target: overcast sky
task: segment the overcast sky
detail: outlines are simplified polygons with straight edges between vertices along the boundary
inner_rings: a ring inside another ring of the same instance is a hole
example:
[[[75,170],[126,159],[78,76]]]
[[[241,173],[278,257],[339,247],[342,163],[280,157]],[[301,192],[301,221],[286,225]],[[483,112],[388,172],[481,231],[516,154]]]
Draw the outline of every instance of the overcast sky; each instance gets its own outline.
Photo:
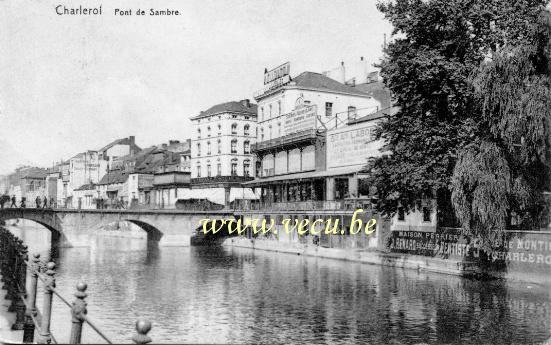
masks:
[[[0,174],[10,171],[18,164],[31,162],[41,166],[51,166],[52,162],[68,158],[85,149],[98,149],[114,139],[134,135],[138,145],[145,147],[174,139],[183,140],[190,137],[190,117],[220,102],[252,98],[253,92],[262,88],[264,67],[272,68],[286,61],[291,61],[291,74],[296,75],[305,70],[320,72],[337,67],[341,60],[352,62],[363,56],[373,64],[380,59],[384,33],[390,34],[391,26],[376,9],[376,0],[272,0],[224,1],[116,0],[102,3],[98,1],[0,0]],[[148,9],[154,7],[178,9],[184,15],[169,17],[134,16],[115,17],[114,8]],[[103,5],[103,16],[58,16],[54,7],[60,4],[70,7]]]

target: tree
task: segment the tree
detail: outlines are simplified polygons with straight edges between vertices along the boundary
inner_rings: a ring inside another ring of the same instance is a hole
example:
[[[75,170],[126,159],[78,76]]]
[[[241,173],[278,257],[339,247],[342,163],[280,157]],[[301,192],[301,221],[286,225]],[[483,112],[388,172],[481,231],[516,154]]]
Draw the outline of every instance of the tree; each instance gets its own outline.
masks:
[[[534,11],[523,38],[495,48],[489,58],[474,72],[473,81],[476,102],[480,104],[480,115],[477,122],[478,128],[475,142],[459,150],[459,158],[452,177],[452,201],[465,232],[482,239],[488,250],[501,230],[514,224],[522,228],[538,228],[542,225],[540,216],[547,210],[542,192],[549,186],[549,174],[551,162],[550,127],[551,116],[550,37],[549,13]]]
[[[444,225],[462,225],[468,232],[475,228],[479,232],[487,225],[493,229],[505,227],[507,217],[517,205],[523,205],[522,209],[529,213],[538,209],[534,191],[541,186],[545,176],[535,176],[534,167],[542,170],[546,160],[540,159],[549,152],[548,137],[547,115],[538,112],[545,104],[547,61],[545,47],[549,38],[547,27],[541,16],[547,1],[470,0],[397,0],[378,4],[378,8],[394,26],[394,38],[385,51],[385,56],[381,63],[381,74],[392,93],[399,112],[380,125],[378,135],[388,143],[385,149],[392,153],[370,161],[373,183],[377,186],[382,210],[387,215],[394,215],[400,205],[408,211],[414,209],[422,198],[437,198],[440,213],[439,222]],[[480,206],[489,200],[475,198],[478,193],[494,198],[494,203],[486,208]],[[512,135],[517,126],[523,127],[523,144],[518,148],[518,135]],[[520,59],[517,70],[507,69],[510,59]],[[510,96],[520,97],[524,91],[533,96],[522,96],[516,109]],[[499,93],[500,85],[505,80],[509,80],[509,89]],[[490,187],[484,180],[492,173],[497,174]],[[513,88],[513,84],[521,78],[524,82],[523,87]],[[528,61],[533,64],[532,69],[519,69]],[[526,109],[522,118],[518,118],[519,109]],[[511,182],[501,190],[500,182]],[[501,75],[504,70],[510,71],[511,75]],[[526,167],[532,172],[520,173]],[[537,92],[528,85],[537,85]],[[502,55],[500,65],[495,65]],[[494,218],[496,209],[500,214]]]

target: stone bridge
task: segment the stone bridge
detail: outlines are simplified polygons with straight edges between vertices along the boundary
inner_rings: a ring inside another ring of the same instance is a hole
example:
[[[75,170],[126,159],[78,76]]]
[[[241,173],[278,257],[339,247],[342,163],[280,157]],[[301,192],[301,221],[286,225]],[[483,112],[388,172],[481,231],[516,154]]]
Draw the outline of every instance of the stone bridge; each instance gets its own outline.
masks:
[[[156,241],[162,246],[189,246],[197,233],[197,229],[201,226],[200,219],[224,219],[233,217],[233,212],[228,210],[206,211],[160,210],[90,210],[60,209],[6,208],[0,210],[0,220],[19,219],[31,220],[42,225],[51,231],[52,246],[88,246],[90,235],[101,227],[115,222],[128,221],[141,227],[147,234],[148,241]]]

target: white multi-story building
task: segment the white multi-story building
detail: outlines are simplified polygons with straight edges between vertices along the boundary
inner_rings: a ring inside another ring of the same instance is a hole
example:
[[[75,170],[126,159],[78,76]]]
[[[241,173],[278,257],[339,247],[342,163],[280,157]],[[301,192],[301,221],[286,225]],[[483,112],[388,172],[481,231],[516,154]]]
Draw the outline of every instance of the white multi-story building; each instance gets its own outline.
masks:
[[[207,189],[203,195],[211,195],[208,199],[214,202],[225,204],[231,201],[238,192],[245,193],[240,186],[240,183],[254,178],[254,157],[251,153],[251,147],[256,141],[257,106],[247,99],[240,101],[228,102],[216,105],[191,118],[193,125],[193,134],[191,144],[191,179],[192,186],[198,199],[201,195],[201,189]]]
[[[342,199],[357,193],[357,173],[362,166],[340,166],[329,171],[326,152],[328,145],[334,145],[326,141],[328,132],[349,126],[350,122],[378,112],[381,108],[381,103],[371,95],[322,74],[311,72],[304,72],[291,79],[289,72],[289,64],[285,63],[273,70],[265,72],[264,88],[254,95],[258,105],[258,133],[257,142],[253,147],[257,162],[257,179],[244,185],[262,188],[262,199],[269,201],[294,201]],[[361,135],[368,141],[370,136],[363,131]]]

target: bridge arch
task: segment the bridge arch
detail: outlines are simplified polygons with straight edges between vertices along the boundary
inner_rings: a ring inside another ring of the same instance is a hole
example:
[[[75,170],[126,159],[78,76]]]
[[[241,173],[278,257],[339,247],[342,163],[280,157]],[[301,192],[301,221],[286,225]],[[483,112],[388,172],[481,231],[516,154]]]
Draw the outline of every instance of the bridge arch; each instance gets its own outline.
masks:
[[[147,240],[149,241],[153,241],[158,242],[162,239],[163,234],[159,229],[152,225],[146,222],[140,220],[132,219],[124,219],[124,221],[127,221],[134,224],[138,226],[142,229],[147,233]]]

